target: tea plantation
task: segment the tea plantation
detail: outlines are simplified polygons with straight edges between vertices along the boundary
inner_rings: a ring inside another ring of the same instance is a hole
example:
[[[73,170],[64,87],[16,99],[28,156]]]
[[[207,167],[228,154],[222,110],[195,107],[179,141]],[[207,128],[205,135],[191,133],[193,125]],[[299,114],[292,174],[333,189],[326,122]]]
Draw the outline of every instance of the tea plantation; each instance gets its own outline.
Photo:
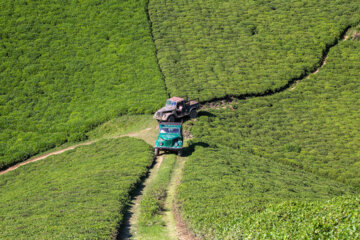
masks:
[[[171,228],[164,219],[164,203],[172,205],[172,198],[165,199],[169,180],[174,172],[180,176],[174,204],[190,229],[203,239],[360,239],[360,26],[354,27],[360,23],[360,1],[346,0],[268,0],[239,1],[235,0],[168,1],[164,0],[99,1],[41,0],[36,1],[2,0],[0,6],[0,170],[47,150],[87,139],[107,139],[29,164],[0,176],[0,239],[119,239],[119,225],[124,222],[124,212],[137,185],[146,174],[154,159],[151,147],[143,141],[131,138],[109,139],[126,134],[141,137],[150,143],[156,136],[156,123],[151,114],[163,104],[168,95],[199,98],[204,104],[198,118],[184,122],[185,130],[194,137],[186,142],[185,157],[180,162],[185,164],[181,175],[175,156],[167,157],[138,206],[140,210],[135,225],[137,237],[147,239],[167,238]],[[234,102],[225,103],[231,96]]]
[[[251,154],[279,161],[302,168],[310,172],[344,182],[360,188],[360,164],[359,160],[360,154],[360,127],[359,123],[360,115],[360,95],[359,91],[360,85],[360,56],[359,52],[360,41],[346,40],[331,50],[325,66],[319,73],[301,81],[294,89],[268,97],[248,99],[233,105],[233,109],[229,108],[225,110],[210,110],[216,117],[203,117],[201,121],[196,123],[192,131],[204,141],[224,145]]]
[[[150,32],[150,27],[145,10],[147,0],[127,1],[99,1],[95,0],[83,1],[57,1],[53,0],[25,1],[3,0],[0,4],[0,150],[0,169],[65,142],[84,140],[86,131],[101,123],[120,115],[128,113],[151,113],[163,104],[167,96],[161,74],[156,63],[155,51]]]
[[[338,221],[342,224],[337,231],[343,232],[348,228],[356,227],[356,231],[359,235],[358,220],[354,215],[354,221],[344,218],[355,209],[344,206],[348,212],[343,212],[341,208],[328,205],[329,212],[322,209],[331,198],[345,194],[353,194],[356,190],[351,188],[344,184],[315,175],[281,163],[222,146],[205,148],[198,147],[185,166],[184,174],[179,189],[177,200],[182,207],[183,216],[195,233],[205,239],[237,239],[253,235],[265,240],[270,229],[276,233],[277,229],[282,230],[272,239],[283,239],[297,234],[292,239],[300,239],[304,237],[303,226],[313,227],[323,234],[330,230],[319,228],[311,224],[321,224],[321,217],[314,223],[309,219],[315,219],[319,210],[327,218],[332,218],[332,215],[340,215]],[[293,201],[297,207],[296,211],[285,207],[288,202],[290,206]],[[359,204],[359,200],[351,199],[353,205]],[[336,223],[329,222],[329,228],[333,229]],[[314,209],[308,213],[310,207],[311,203]],[[262,222],[268,224],[259,228]],[[273,222],[268,219],[271,215]],[[337,205],[341,205],[341,200]],[[272,215],[268,212],[272,210]]]
[[[184,216],[196,232],[207,239],[233,239],[240,236],[245,238],[278,239],[356,239],[360,237],[359,219],[360,161],[360,124],[359,100],[360,76],[360,40],[348,40],[331,49],[326,65],[316,74],[300,82],[296,87],[275,95],[259,98],[252,98],[232,104],[226,108],[210,109],[189,126],[194,136],[195,151],[187,163],[182,182],[179,189],[178,201],[182,204]],[[210,146],[206,148],[197,145]]]
[[[160,66],[165,76],[167,86],[171,95],[187,95],[191,97],[200,97],[200,100],[208,100],[229,95],[257,94],[276,90],[286,85],[290,81],[315,70],[321,64],[323,53],[338,40],[347,27],[359,22],[360,1],[340,0],[332,1],[322,0],[266,1],[210,0],[194,1],[180,0],[176,1],[152,0],[149,4],[149,9]]]
[[[128,204],[130,198],[129,194],[134,190],[135,186],[146,173],[153,160],[152,148],[143,141],[127,137],[115,140],[105,140],[64,153],[44,160],[29,164],[18,169],[0,176],[0,239],[115,239],[120,222],[123,220],[124,207]]]

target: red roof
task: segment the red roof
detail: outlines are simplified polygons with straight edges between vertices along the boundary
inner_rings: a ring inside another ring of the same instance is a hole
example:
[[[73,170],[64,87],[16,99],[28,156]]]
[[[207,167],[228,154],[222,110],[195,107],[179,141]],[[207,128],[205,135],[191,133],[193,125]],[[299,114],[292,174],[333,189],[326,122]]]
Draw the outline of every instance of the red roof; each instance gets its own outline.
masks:
[[[174,102],[177,102],[184,101],[184,98],[177,97],[173,97],[168,100],[170,100]]]

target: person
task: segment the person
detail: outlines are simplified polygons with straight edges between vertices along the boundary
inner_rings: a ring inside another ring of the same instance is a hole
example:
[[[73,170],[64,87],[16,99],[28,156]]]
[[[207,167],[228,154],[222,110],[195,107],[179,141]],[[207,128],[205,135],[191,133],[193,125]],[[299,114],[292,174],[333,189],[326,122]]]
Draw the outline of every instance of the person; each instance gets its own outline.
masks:
[[[183,105],[181,104],[178,106],[178,110],[180,114],[183,114]]]

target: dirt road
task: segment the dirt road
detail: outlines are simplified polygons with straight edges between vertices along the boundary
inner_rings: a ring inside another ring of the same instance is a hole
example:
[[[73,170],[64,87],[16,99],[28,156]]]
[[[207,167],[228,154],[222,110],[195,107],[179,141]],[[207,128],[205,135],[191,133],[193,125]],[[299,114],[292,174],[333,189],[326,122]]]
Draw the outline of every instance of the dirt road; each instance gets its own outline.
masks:
[[[47,153],[43,155],[33,158],[31,158],[22,162],[2,171],[0,171],[0,175],[2,175],[8,172],[13,171],[20,167],[28,164],[34,162],[45,159],[51,156],[60,154],[74,149],[81,146],[90,145],[96,142],[102,140],[100,139],[96,139],[98,140],[94,140],[78,144],[59,150],[52,152]],[[139,131],[121,135],[112,137],[110,138],[118,138],[127,136],[141,139],[145,141],[151,145],[155,142],[154,141],[151,137],[148,136],[151,129],[153,128],[147,128]]]

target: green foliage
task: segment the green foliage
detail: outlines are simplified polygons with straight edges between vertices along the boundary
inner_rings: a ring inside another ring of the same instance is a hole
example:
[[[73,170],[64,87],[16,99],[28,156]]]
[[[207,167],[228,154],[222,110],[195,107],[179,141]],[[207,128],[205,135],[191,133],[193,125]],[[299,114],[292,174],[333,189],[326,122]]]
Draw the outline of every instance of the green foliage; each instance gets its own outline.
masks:
[[[139,130],[144,129],[151,128],[156,129],[158,123],[153,119],[153,115],[149,115],[143,114],[145,115],[123,115],[119,117],[110,120],[102,124],[90,131],[86,134],[89,139],[94,139],[105,138],[127,134],[134,132],[138,132]],[[146,136],[150,135],[149,132]],[[155,132],[158,134],[158,131]]]
[[[267,239],[283,239],[287,234],[289,239],[360,239],[360,195],[353,197],[338,197],[328,201],[320,202],[310,202],[288,201],[278,205],[269,205],[266,211],[251,216],[246,222],[236,225],[230,230],[229,239],[235,239],[242,233],[241,229],[247,229],[243,236],[248,239],[260,238]],[[250,226],[248,228],[243,226]]]
[[[234,239],[234,236],[241,236],[246,233],[254,233],[254,221],[261,221],[261,213],[268,211],[269,207],[288,201],[294,201],[298,203],[304,203],[317,200],[320,204],[333,197],[345,194],[351,194],[356,191],[344,184],[315,175],[291,166],[285,165],[279,162],[263,158],[222,146],[203,148],[197,145],[196,150],[185,165],[184,174],[178,191],[177,200],[182,209],[183,217],[190,223],[190,227],[200,236],[206,239]],[[302,224],[289,220],[279,236],[290,236],[293,226]],[[257,238],[265,238],[260,234],[265,234],[268,229],[259,229]],[[275,219],[273,224],[280,227],[283,223],[281,219]],[[353,226],[348,224],[344,228]]]
[[[359,66],[360,58],[359,52],[360,46],[358,41],[346,40],[331,50],[325,66],[318,73],[298,83],[294,89],[266,97],[249,99],[235,103],[225,109],[209,109],[207,114],[200,114],[200,118],[190,124],[195,150],[185,167],[183,180],[179,188],[178,200],[182,207],[183,215],[198,234],[206,239],[235,239],[239,238],[260,239],[358,239],[360,232],[359,225],[360,149],[359,106],[360,70]]]
[[[360,127],[359,123],[360,115],[360,92],[360,70],[359,66],[360,58],[359,50],[360,42],[347,40],[331,50],[325,66],[316,74],[300,82],[293,90],[267,97],[259,98],[254,98],[238,102],[236,111],[229,108],[225,110],[210,110],[216,117],[202,117],[200,122],[196,122],[192,133],[206,141],[218,145],[223,145],[256,155],[303,168],[308,171],[360,187]]]
[[[85,133],[101,123],[120,115],[128,113],[136,114],[153,112],[162,105],[167,96],[162,78],[156,63],[155,51],[145,10],[146,0],[123,1],[99,1],[95,0],[83,1],[61,1],[57,0],[23,1],[6,0],[1,3],[0,16],[0,169],[57,145],[70,141],[80,141],[86,138]]]
[[[337,41],[346,27],[359,21],[360,1],[344,0],[312,0],[308,1],[300,0],[289,1],[273,0],[269,1],[209,0],[192,1],[182,0],[173,1],[159,0],[151,0],[149,7],[160,66],[166,78],[167,87],[172,95],[186,95],[204,100],[231,95],[262,93],[285,86],[291,79],[296,78],[316,69],[320,64],[324,50]]]
[[[115,238],[118,226],[122,220],[124,209],[130,201],[130,194],[140,180],[146,173],[153,160],[152,148],[142,141],[127,137],[115,140],[104,140],[88,146],[83,146],[71,151],[40,161],[26,165],[14,171],[1,176],[0,181],[0,229],[0,239],[106,239]]]

